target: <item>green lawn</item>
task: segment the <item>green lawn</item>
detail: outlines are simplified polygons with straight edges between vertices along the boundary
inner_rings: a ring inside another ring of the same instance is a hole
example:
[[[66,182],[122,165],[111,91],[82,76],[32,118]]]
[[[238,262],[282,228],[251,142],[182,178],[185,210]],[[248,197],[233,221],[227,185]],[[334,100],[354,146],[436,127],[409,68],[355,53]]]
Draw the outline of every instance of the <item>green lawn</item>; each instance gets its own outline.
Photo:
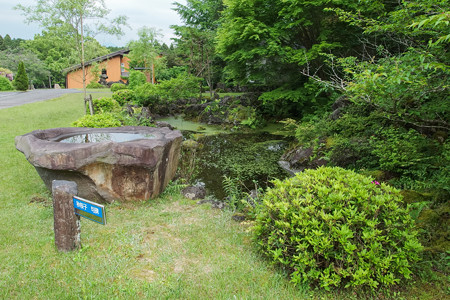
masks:
[[[171,185],[160,199],[139,203],[118,203],[107,206],[108,225],[104,226],[82,219],[82,238],[83,248],[80,252],[66,253],[57,252],[54,245],[53,218],[50,195],[34,169],[14,146],[14,137],[34,130],[55,127],[65,127],[84,114],[82,94],[70,94],[58,99],[0,110],[0,299],[215,299],[336,299],[360,298],[349,292],[329,293],[291,285],[281,271],[277,270],[256,254],[251,242],[247,225],[232,222],[230,213],[211,209],[208,205],[198,205],[179,196],[179,186]],[[425,300],[446,295],[430,286],[412,286],[405,293]],[[95,98],[104,94],[94,94]]]

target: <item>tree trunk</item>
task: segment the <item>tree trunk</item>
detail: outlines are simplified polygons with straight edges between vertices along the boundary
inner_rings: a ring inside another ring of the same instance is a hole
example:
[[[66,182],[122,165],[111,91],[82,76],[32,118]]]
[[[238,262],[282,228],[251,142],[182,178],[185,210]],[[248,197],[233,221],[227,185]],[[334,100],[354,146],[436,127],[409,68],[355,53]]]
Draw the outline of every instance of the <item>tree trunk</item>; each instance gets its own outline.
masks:
[[[90,102],[89,103],[90,116],[94,114],[92,106],[92,98],[89,99],[87,96],[86,82],[86,78],[85,57],[84,41],[83,24],[83,17],[81,14],[80,19],[80,27],[81,51],[81,55],[82,75],[83,89],[85,109],[85,114],[87,114],[86,102]]]

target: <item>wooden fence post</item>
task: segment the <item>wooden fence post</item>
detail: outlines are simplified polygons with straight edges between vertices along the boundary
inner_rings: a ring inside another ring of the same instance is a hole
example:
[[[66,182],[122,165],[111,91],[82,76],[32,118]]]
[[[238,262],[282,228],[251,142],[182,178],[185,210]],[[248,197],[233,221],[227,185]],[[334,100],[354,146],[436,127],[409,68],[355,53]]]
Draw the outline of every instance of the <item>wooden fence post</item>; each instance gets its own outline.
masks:
[[[55,243],[58,250],[63,252],[67,252],[80,249],[81,247],[81,230],[80,217],[75,214],[73,203],[73,196],[77,195],[77,184],[71,181],[55,180],[52,183],[53,206],[54,210],[54,223]]]

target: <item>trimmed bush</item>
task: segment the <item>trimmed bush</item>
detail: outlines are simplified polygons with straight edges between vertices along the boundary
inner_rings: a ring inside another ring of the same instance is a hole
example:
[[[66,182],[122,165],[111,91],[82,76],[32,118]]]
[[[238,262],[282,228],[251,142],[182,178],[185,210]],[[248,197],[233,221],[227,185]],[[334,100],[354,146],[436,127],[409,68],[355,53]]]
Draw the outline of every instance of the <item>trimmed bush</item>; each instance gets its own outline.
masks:
[[[117,112],[121,110],[120,106],[117,101],[109,97],[102,97],[97,99],[93,99],[93,103],[94,111],[97,114],[109,112]]]
[[[18,71],[17,73],[14,81],[13,84],[16,89],[20,91],[27,91],[28,89],[28,77],[26,73],[24,63],[22,62],[20,62],[18,66]]]
[[[111,92],[115,92],[119,90],[128,89],[128,86],[124,84],[120,83],[114,83],[113,85],[112,83],[110,90],[111,88]]]
[[[114,127],[118,127],[122,126],[122,124],[118,115],[111,113],[105,113],[101,114],[91,115],[86,115],[74,122],[72,124],[73,127],[80,127],[99,128]]]
[[[13,90],[13,87],[9,79],[5,77],[1,76],[0,77],[0,91],[8,91]]]
[[[322,167],[316,170],[307,170],[283,181],[275,180],[273,188],[268,189],[258,212],[254,232],[256,240],[264,254],[289,271],[291,279],[295,284],[307,283],[328,289],[333,286],[338,287],[368,287],[372,289],[389,286],[397,283],[404,278],[410,278],[411,264],[417,261],[422,247],[417,239],[417,234],[412,220],[406,209],[402,208],[402,197],[395,188],[375,182],[370,178],[342,168]]]
[[[135,100],[135,95],[134,91],[126,89],[121,89],[123,90],[119,90],[113,93],[112,98],[118,102],[121,106],[125,105],[127,103],[131,102]]]

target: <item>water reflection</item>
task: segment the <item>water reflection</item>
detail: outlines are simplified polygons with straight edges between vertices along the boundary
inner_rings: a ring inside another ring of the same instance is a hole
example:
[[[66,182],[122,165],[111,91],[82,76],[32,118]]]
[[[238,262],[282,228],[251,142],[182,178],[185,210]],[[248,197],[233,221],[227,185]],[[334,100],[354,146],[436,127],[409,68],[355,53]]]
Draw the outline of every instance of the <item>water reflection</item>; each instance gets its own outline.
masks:
[[[152,134],[132,133],[90,133],[88,134],[81,134],[75,135],[61,139],[59,142],[66,143],[96,143],[108,141],[119,142],[124,142],[136,140],[141,139],[152,139],[156,137]]]

